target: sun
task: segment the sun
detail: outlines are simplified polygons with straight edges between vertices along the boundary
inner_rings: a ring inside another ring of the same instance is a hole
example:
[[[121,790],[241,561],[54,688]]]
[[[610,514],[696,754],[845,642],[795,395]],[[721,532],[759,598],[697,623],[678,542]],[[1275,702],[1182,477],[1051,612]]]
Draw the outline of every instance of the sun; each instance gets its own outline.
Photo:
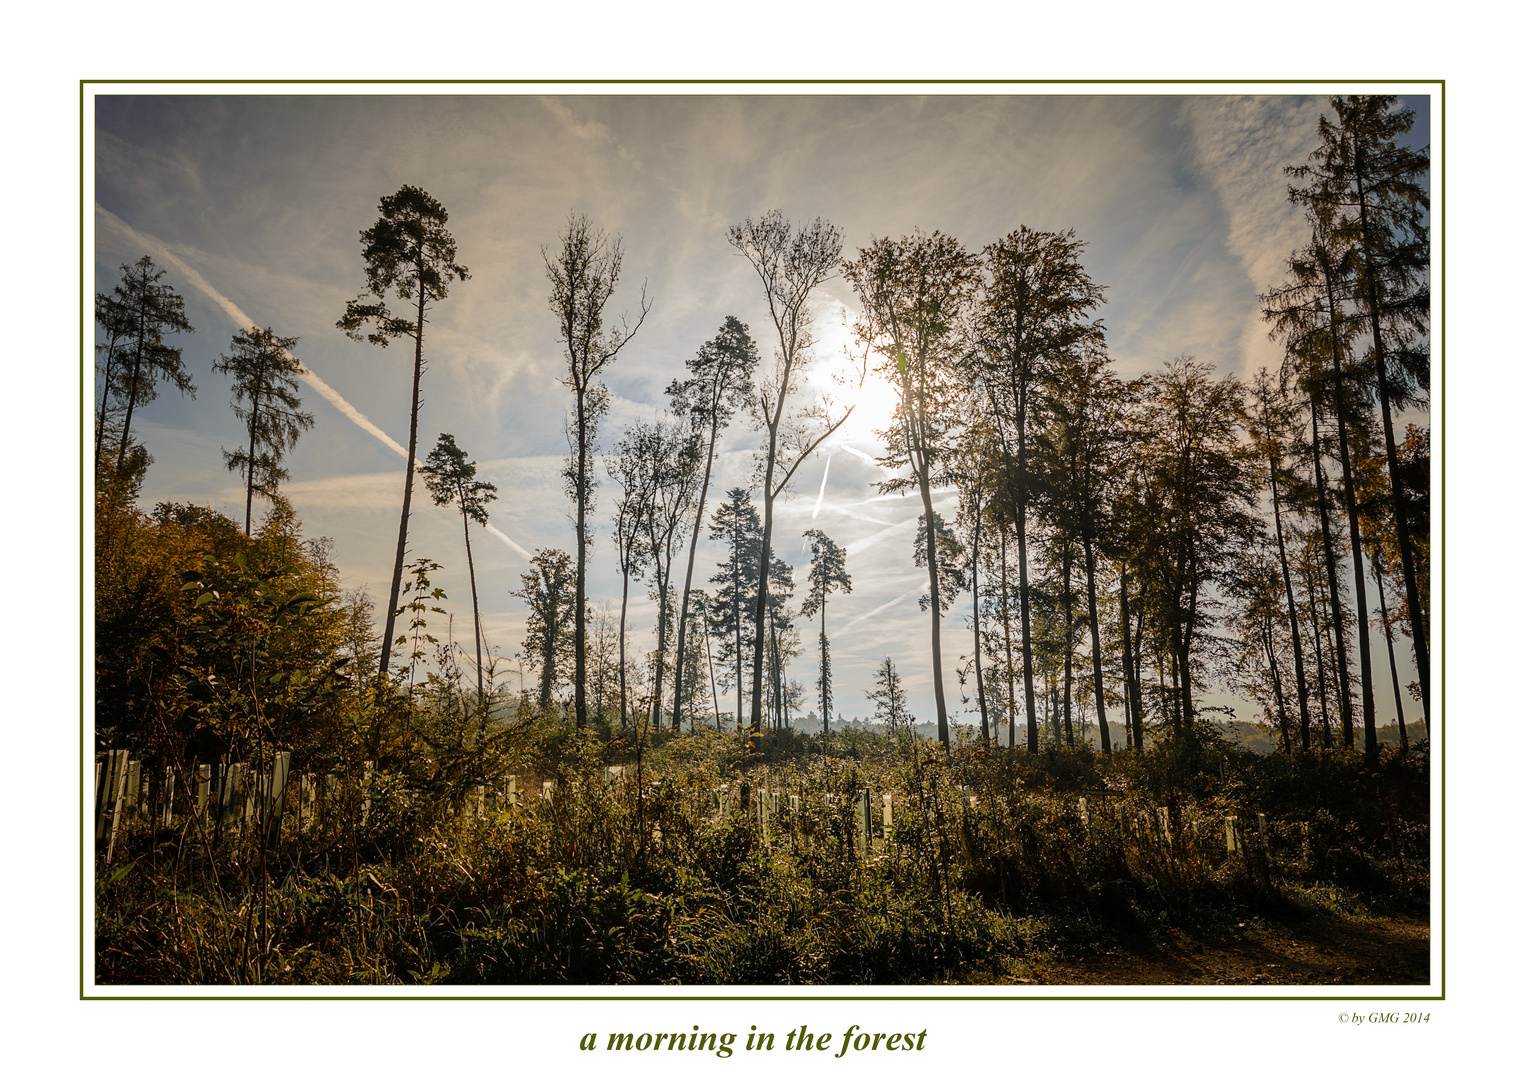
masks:
[[[833,403],[833,415],[840,415],[841,409],[851,406],[854,410],[835,438],[865,449],[882,447],[883,440],[879,433],[892,427],[898,402],[897,390],[875,369],[882,360],[876,353],[868,357],[868,373],[861,386],[855,364],[862,361],[862,350],[854,340],[846,307],[837,302],[819,316],[815,328],[815,359],[810,370],[811,381],[819,392],[830,397]]]

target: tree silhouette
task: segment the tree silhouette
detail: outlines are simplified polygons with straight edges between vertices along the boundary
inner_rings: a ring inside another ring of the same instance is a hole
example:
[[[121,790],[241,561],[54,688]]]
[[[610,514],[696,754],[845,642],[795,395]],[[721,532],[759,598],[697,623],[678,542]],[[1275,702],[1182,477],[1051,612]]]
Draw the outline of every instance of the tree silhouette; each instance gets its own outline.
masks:
[[[808,576],[809,587],[800,611],[804,617],[810,618],[819,610],[821,617],[820,643],[821,659],[819,687],[822,713],[823,733],[828,732],[831,707],[831,689],[829,644],[826,632],[826,605],[829,594],[836,589],[851,593],[852,589],[851,579],[845,568],[846,552],[821,530],[811,529],[803,535],[811,544],[812,560]]]
[[[616,445],[617,454],[606,462],[606,469],[620,489],[615,511],[614,534],[618,564],[622,577],[622,596],[618,626],[619,676],[622,728],[629,727],[626,643],[626,626],[630,580],[643,574],[650,558],[650,547],[647,541],[656,485],[658,480],[651,427],[637,422]]]
[[[888,735],[892,738],[902,732],[910,735],[916,718],[907,711],[907,698],[902,679],[890,657],[885,656],[876,670],[875,689],[868,692],[867,697],[876,704],[875,718],[885,723]]]
[[[724,541],[726,555],[711,583],[718,587],[711,605],[711,626],[720,640],[722,663],[732,665],[737,696],[736,720],[739,731],[745,722],[743,669],[750,659],[748,649],[755,639],[751,631],[757,615],[755,603],[760,565],[758,559],[762,527],[760,517],[746,488],[733,488],[712,516],[709,539]]]
[[[280,465],[286,453],[314,422],[311,414],[301,411],[301,400],[297,392],[297,376],[303,365],[292,353],[299,339],[277,337],[269,327],[240,331],[233,336],[230,353],[221,355],[212,368],[233,378],[233,412],[243,422],[250,438],[247,448],[222,452],[228,471],[243,472],[246,482],[246,536],[250,534],[254,491],[272,498],[289,473]]]
[[[97,294],[96,318],[106,332],[105,384],[97,436],[97,453],[104,435],[109,400],[124,412],[116,463],[118,474],[124,470],[130,443],[130,428],[135,409],[156,399],[160,379],[167,379],[184,395],[195,396],[195,388],[182,363],[181,349],[165,344],[165,334],[195,332],[185,315],[184,301],[168,284],[159,284],[166,272],[158,269],[146,254],[135,263],[120,266],[122,277],[109,296]]]
[[[1110,361],[1099,333],[1089,336],[1079,349],[1058,356],[1045,374],[1046,402],[1049,418],[1044,439],[1053,461],[1048,502],[1055,525],[1062,537],[1079,539],[1086,577],[1088,630],[1091,646],[1093,693],[1103,753],[1111,754],[1111,740],[1106,715],[1097,596],[1097,547],[1103,540],[1114,485],[1111,481],[1128,438],[1125,413],[1129,402],[1128,388],[1109,370]],[[1064,594],[1067,624],[1073,625],[1067,559]],[[1070,656],[1066,655],[1066,717],[1069,709]]]
[[[675,413],[687,418],[693,430],[707,441],[703,476],[698,493],[679,615],[673,682],[675,730],[679,724],[678,708],[683,699],[689,600],[697,548],[718,437],[738,408],[745,405],[752,391],[752,379],[759,357],[746,325],[728,315],[719,332],[688,361],[689,378],[681,382],[674,380],[667,390]]]
[[[923,522],[934,519],[930,488],[947,470],[944,458],[958,411],[955,404],[961,391],[954,375],[959,350],[955,329],[977,285],[977,263],[956,239],[936,232],[929,236],[918,232],[901,240],[877,239],[842,269],[864,308],[853,330],[860,344],[881,357],[879,370],[896,390],[898,401],[893,430],[882,432],[889,446],[883,465],[909,469],[910,477],[898,477],[879,485],[881,491],[899,491],[914,485],[921,498]],[[950,736],[942,672],[941,618],[948,605],[940,598],[939,544],[918,545],[927,566],[930,596],[922,610],[931,609],[931,656],[939,741],[948,749]]]
[[[728,241],[748,260],[762,282],[770,316],[778,338],[774,367],[764,380],[753,403],[756,425],[767,432],[766,444],[759,452],[758,472],[762,485],[762,529],[758,557],[759,568],[771,564],[775,501],[788,487],[796,471],[851,414],[851,406],[833,420],[826,399],[801,408],[798,404],[814,342],[810,296],[834,272],[840,258],[842,239],[840,230],[818,218],[795,229],[778,210],[772,210],[757,220],[750,218],[728,230]],[[755,612],[750,728],[754,734],[761,734],[765,617],[770,575],[760,572]]]
[[[420,188],[405,184],[396,194],[382,197],[379,204],[380,217],[374,225],[360,234],[368,291],[350,302],[336,325],[355,341],[363,339],[385,349],[393,338],[412,338],[414,354],[405,482],[394,565],[379,663],[377,701],[384,692],[404,566],[416,458],[421,378],[424,368],[424,329],[431,304],[446,297],[452,279],[469,280],[469,271],[457,263],[456,242],[446,229],[447,209]],[[387,303],[389,294],[412,306],[412,319],[393,314]]]
[[[1428,152],[1399,145],[1398,140],[1412,129],[1416,117],[1412,109],[1395,110],[1396,98],[1388,95],[1331,97],[1334,118],[1320,116],[1319,144],[1306,165],[1288,167],[1288,176],[1309,182],[1306,187],[1289,187],[1289,197],[1328,221],[1336,243],[1349,248],[1356,285],[1354,295],[1370,337],[1369,358],[1382,419],[1395,525],[1411,619],[1411,631],[1426,717],[1429,709],[1429,659],[1426,608],[1419,586],[1410,509],[1401,473],[1393,417],[1394,410],[1421,399],[1429,387],[1428,322],[1429,315]],[[1367,759],[1376,760],[1375,732],[1367,732]]]
[[[1288,260],[1289,280],[1263,298],[1274,336],[1286,339],[1288,357],[1299,369],[1313,409],[1323,405],[1334,417],[1355,597],[1363,725],[1368,752],[1375,752],[1376,742],[1371,651],[1364,556],[1353,469],[1352,445],[1355,425],[1365,426],[1361,401],[1350,392],[1349,359],[1356,321],[1346,316],[1346,305],[1354,290],[1352,251],[1341,247],[1327,214],[1328,207],[1315,204],[1308,207],[1312,241]],[[1341,715],[1345,747],[1353,746],[1353,730],[1347,708]]]
[[[654,476],[649,512],[646,516],[646,540],[652,574],[652,582],[658,606],[657,647],[654,658],[653,723],[661,723],[663,688],[669,638],[673,620],[672,573],[682,528],[693,511],[700,475],[699,469],[700,435],[680,420],[660,419],[648,428],[644,444]],[[679,702],[675,702],[674,731],[679,729]]]
[[[1028,551],[1028,509],[1038,487],[1029,462],[1031,430],[1036,412],[1038,382],[1057,356],[1079,348],[1083,342],[1100,334],[1100,328],[1089,316],[1103,302],[1104,290],[1091,279],[1078,260],[1084,245],[1072,233],[1040,233],[1024,226],[983,250],[986,278],[973,329],[976,347],[968,373],[972,387],[988,399],[1003,458],[1002,475],[1017,541],[1018,582],[1028,749],[1037,752],[1038,736],[1033,671],[1031,596]]]
[[[1273,516],[1273,525],[1290,633],[1299,710],[1299,743],[1304,752],[1310,748],[1311,722],[1309,707],[1309,693],[1304,666],[1300,622],[1287,554],[1281,513],[1282,447],[1283,434],[1289,423],[1286,396],[1263,367],[1253,379],[1249,388],[1253,407],[1246,416],[1248,431],[1257,448],[1266,458]]]
[[[571,652],[574,595],[572,562],[568,554],[558,549],[539,549],[531,560],[532,570],[521,575],[522,588],[509,594],[524,600],[530,606],[522,655],[540,667],[539,708],[544,709],[550,705],[555,687],[567,674],[567,661]]]
[[[1140,449],[1157,488],[1159,545],[1154,569],[1159,585],[1156,613],[1177,683],[1176,712],[1178,730],[1190,746],[1196,745],[1195,673],[1199,662],[1195,654],[1198,635],[1212,622],[1210,586],[1221,576],[1230,557],[1245,544],[1252,531],[1250,511],[1256,488],[1250,477],[1252,452],[1239,440],[1239,418],[1242,414],[1242,388],[1234,378],[1213,379],[1211,366],[1183,356],[1147,377],[1143,411],[1144,441]]]
[[[605,329],[604,308],[618,284],[623,258],[619,236],[611,238],[593,227],[586,215],[573,215],[569,219],[554,259],[546,247],[541,254],[552,286],[549,304],[557,319],[558,338],[564,346],[568,367],[563,383],[574,393],[574,414],[566,426],[570,454],[564,474],[567,495],[573,500],[575,536],[574,695],[577,728],[586,724],[586,562],[591,543],[588,534],[588,517],[593,509],[593,490],[596,485],[592,462],[598,422],[607,409],[608,390],[598,379],[639,328],[650,308],[643,288],[635,326],[622,319],[619,329]]]
[[[482,632],[477,589],[470,541],[469,522],[473,520],[484,527],[489,519],[485,504],[496,499],[496,485],[476,478],[477,467],[457,445],[452,434],[442,433],[421,470],[435,505],[456,505],[461,511],[473,608],[478,704],[484,730],[487,720],[487,712],[482,655]]]

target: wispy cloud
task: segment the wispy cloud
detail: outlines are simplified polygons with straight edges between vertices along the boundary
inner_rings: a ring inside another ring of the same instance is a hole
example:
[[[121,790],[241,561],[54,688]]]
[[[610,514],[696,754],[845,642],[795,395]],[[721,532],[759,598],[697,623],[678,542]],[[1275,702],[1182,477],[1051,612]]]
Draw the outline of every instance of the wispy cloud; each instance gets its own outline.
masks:
[[[914,590],[904,593],[864,614],[858,616],[849,622],[839,630],[837,634],[844,634],[859,624],[882,613],[899,604],[913,595]]]
[[[214,303],[239,327],[252,329],[258,326],[239,306],[209,283],[200,272],[181,258],[162,241],[136,230],[97,204],[97,211],[101,218],[127,238],[171,264],[183,274],[189,283]],[[300,367],[298,376],[346,417],[406,460],[408,451],[376,425],[301,361],[297,360]]]

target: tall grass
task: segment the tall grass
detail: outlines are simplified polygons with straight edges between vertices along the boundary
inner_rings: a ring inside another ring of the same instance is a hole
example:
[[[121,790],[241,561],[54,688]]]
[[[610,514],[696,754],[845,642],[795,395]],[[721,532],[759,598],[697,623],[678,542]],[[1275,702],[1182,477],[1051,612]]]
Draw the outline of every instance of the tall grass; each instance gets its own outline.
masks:
[[[1105,758],[1084,749],[1020,752],[898,743],[867,733],[770,737],[752,752],[741,737],[712,731],[633,744],[579,737],[548,723],[527,731],[504,770],[519,772],[525,805],[477,812],[463,793],[397,774],[374,779],[364,826],[359,826],[359,791],[266,850],[230,830],[217,847],[196,843],[192,828],[128,827],[115,865],[98,873],[96,978],[100,983],[809,984],[1004,980],[1033,973],[1056,945],[1144,938],[1178,927],[1205,931],[1248,912],[1286,918],[1321,907],[1361,913],[1428,909],[1428,771],[1423,756],[1392,755],[1370,770],[1353,754],[1290,760],[1224,752],[1210,769],[1184,773],[1164,749]],[[865,850],[855,809],[869,791],[873,839]],[[1227,820],[1237,823],[1237,852],[1226,851]],[[881,823],[884,793],[893,796],[893,824]],[[544,780],[556,781],[551,800],[538,798]]]

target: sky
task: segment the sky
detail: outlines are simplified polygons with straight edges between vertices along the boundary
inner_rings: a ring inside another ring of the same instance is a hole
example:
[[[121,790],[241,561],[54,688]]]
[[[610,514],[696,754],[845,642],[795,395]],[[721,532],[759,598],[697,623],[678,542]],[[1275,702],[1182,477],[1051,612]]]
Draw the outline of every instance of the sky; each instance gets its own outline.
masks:
[[[396,544],[412,348],[351,342],[334,324],[364,284],[359,233],[377,220],[379,198],[412,183],[442,202],[469,278],[434,308],[426,339],[419,458],[448,430],[499,491],[489,510],[495,535],[473,535],[486,642],[509,657],[522,642],[526,607],[512,595],[534,549],[572,547],[570,505],[560,490],[568,393],[543,260],[573,211],[622,240],[623,276],[608,311],[636,311],[644,288],[651,313],[605,377],[612,397],[599,442],[610,449],[627,425],[665,408],[664,389],[729,314],[749,324],[766,362],[773,349],[760,283],[726,239],[727,226],[776,208],[794,222],[821,217],[842,229],[848,257],[877,238],[940,229],[976,251],[1019,227],[1076,231],[1088,273],[1108,291],[1102,314],[1116,371],[1128,378],[1187,354],[1240,376],[1280,361],[1257,304],[1305,233],[1299,210],[1288,204],[1282,166],[1306,161],[1326,99],[1309,95],[1258,97],[1071,92],[890,94],[457,94],[389,94],[370,88],[359,94],[96,96],[87,204],[94,207],[94,289],[108,292],[123,265],[149,253],[183,297],[196,333],[179,340],[198,394],[184,400],[167,388],[133,420],[153,459],[141,500],[206,504],[242,520],[243,490],[219,453],[241,441],[226,378],[211,371],[235,331],[252,323],[300,339],[295,351],[313,375],[302,394],[317,423],[289,456],[286,492],[310,536],[330,536],[344,587],[365,587],[384,604]],[[798,474],[776,524],[775,547],[803,585],[809,554],[801,534],[818,527],[846,547],[853,591],[828,603],[837,711],[868,717],[874,667],[888,654],[906,678],[912,713],[933,720],[929,618],[916,604],[927,583],[911,560],[918,500],[878,494],[880,438],[894,395],[873,381],[857,396],[833,386],[857,304],[839,276],[818,291],[812,387],[857,404],[854,416]],[[419,482],[409,534],[411,555],[435,559],[460,641],[469,639],[470,601],[458,513],[432,506]],[[618,604],[620,583],[607,527],[616,492],[606,479],[598,495],[589,598]],[[750,479],[758,436],[739,418],[725,436],[709,503]],[[944,671],[972,650],[967,595],[944,622]],[[630,613],[632,642],[648,649],[656,605],[642,596]],[[791,671],[814,703],[814,631],[805,630],[805,651]],[[720,550],[701,541],[695,584],[713,574]],[[1416,96],[1415,143],[1428,143],[1428,97]],[[978,719],[948,675],[953,719]],[[1379,723],[1393,715],[1385,674],[1375,686]],[[948,490],[934,504],[951,519],[957,498]]]

